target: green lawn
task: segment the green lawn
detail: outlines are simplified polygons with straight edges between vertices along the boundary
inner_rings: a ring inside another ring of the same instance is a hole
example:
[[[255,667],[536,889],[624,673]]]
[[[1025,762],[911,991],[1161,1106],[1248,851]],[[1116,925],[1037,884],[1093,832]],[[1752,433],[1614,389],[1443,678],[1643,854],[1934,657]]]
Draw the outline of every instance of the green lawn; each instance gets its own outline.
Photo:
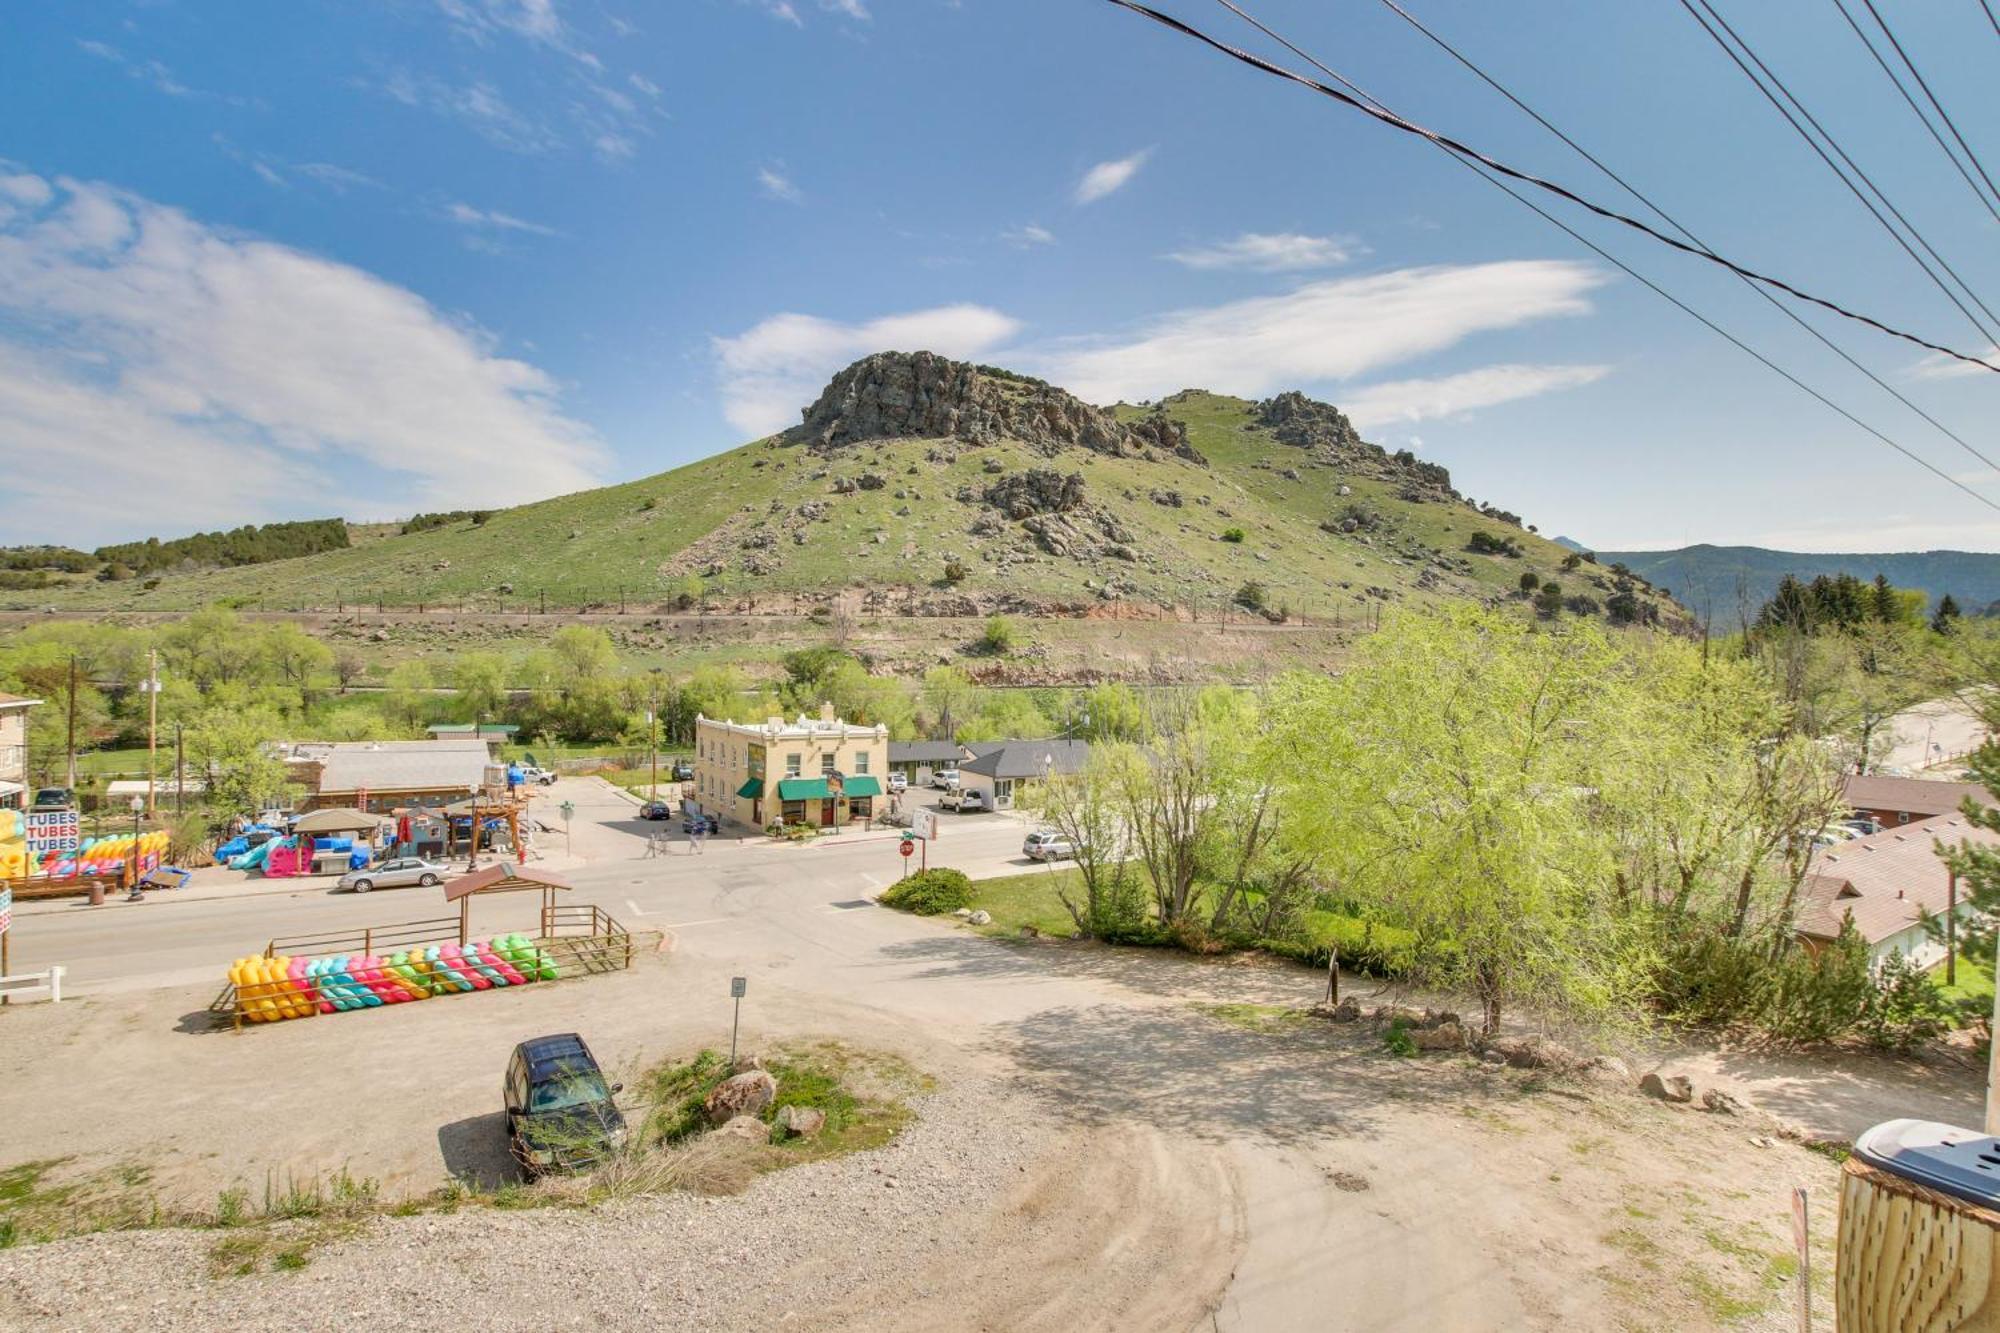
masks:
[[[1946,1000],[1955,1003],[1961,1001],[1976,1002],[1990,1012],[1994,994],[1994,982],[1991,966],[1960,957],[1956,965],[1956,985],[1945,985],[1945,970],[1942,963],[1930,974]]]

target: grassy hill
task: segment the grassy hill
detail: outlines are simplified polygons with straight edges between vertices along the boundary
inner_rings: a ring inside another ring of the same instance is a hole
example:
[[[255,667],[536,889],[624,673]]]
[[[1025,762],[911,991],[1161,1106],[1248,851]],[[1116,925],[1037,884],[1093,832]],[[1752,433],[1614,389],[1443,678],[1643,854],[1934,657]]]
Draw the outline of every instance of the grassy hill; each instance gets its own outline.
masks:
[[[1717,625],[1734,624],[1741,606],[1752,618],[1786,574],[1808,581],[1816,576],[1847,574],[1867,581],[1881,572],[1894,586],[1924,590],[1934,605],[1948,593],[1969,613],[2000,604],[2000,554],[1944,550],[1908,553],[1794,553],[1756,547],[1726,547],[1703,544],[1667,551],[1598,552],[1601,563],[1621,562],[1659,586],[1670,589],[1686,605],[1698,611],[1712,608]]]
[[[274,563],[117,582],[84,581],[3,596],[14,609],[177,611],[217,602],[273,611],[419,605],[483,611],[560,610],[675,608],[698,590],[712,607],[754,612],[805,610],[845,593],[867,607],[915,616],[966,617],[997,610],[1103,618],[1208,618],[1227,605],[1241,616],[1260,588],[1267,617],[1351,623],[1383,604],[1517,598],[1523,572],[1561,582],[1577,613],[1598,615],[1622,584],[1605,566],[1562,567],[1569,553],[1498,511],[1480,511],[1453,492],[1442,468],[1364,444],[1335,410],[1290,394],[1263,404],[1193,390],[1152,405],[1092,409],[1050,385],[920,354],[875,356],[841,373],[799,428],[648,478],[527,504],[420,532],[356,528],[352,546]],[[1625,583],[1640,619],[1678,621],[1679,608],[1639,582]]]

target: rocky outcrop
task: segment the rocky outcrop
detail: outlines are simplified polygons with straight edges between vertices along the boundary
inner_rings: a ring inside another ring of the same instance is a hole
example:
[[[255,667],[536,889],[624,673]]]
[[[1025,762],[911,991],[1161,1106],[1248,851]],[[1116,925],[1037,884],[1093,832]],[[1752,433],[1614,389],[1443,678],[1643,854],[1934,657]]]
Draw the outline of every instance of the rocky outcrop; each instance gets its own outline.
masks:
[[[1013,439],[1052,454],[1071,447],[1119,457],[1164,452],[1196,462],[1204,461],[1188,442],[1185,426],[1160,412],[1132,426],[1043,381],[953,360],[928,352],[883,352],[862,359],[836,374],[789,435],[815,449],[828,452],[866,440],[902,438],[956,439],[976,444]]]
[[[1350,420],[1335,407],[1290,390],[1257,404],[1255,421],[1281,443],[1305,450],[1317,460],[1354,473],[1397,483],[1399,497],[1413,502],[1462,500],[1451,484],[1448,469],[1419,459],[1407,449],[1392,454],[1362,439]]]
[[[982,497],[986,503],[1000,509],[1008,518],[1019,521],[1039,514],[1062,513],[1076,509],[1083,503],[1085,483],[1081,474],[1071,473],[1066,476],[1051,469],[1033,468],[1025,471],[1009,474],[985,488]]]

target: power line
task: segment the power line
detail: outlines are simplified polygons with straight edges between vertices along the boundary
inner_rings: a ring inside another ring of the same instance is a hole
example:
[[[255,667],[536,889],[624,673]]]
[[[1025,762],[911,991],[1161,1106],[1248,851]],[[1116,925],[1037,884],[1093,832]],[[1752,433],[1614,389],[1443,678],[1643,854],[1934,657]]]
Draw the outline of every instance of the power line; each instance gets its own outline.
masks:
[[[1706,243],[1664,208],[1553,123],[1394,0],[1381,0],[1381,3],[1589,163],[1690,242],[1707,249]],[[1879,387],[1986,466],[2000,472],[2000,465],[1875,373],[1767,289],[1738,275],[1737,280]]]
[[[1484,165],[1437,142],[1436,146],[1448,152],[1452,160],[1508,195],[1647,288],[1838,415],[1987,508],[2000,512],[2000,504],[1865,422],[1687,304],[1534,202]],[[1218,0],[1224,7],[1351,92],[1372,114],[1393,117],[1394,113],[1373,96],[1241,8],[1234,0]],[[1282,71],[1294,81],[1308,82],[1292,71]],[[1125,0],[1111,0],[1124,7],[1134,7]],[[1210,46],[1222,44],[1203,35]]]
[[[1669,236],[1644,222],[1591,201],[1558,184],[1504,164],[1464,144],[1279,65],[1223,42],[1184,22],[1136,0],[1106,0],[1111,4],[1142,16],[1259,71],[1299,85],[1359,111],[1398,130],[1427,140],[1454,154],[1476,162],[1501,175],[1555,195],[1590,212],[1637,231],[1673,249],[1701,259],[1899,339],[1990,372],[2000,373],[2000,367],[1980,358],[1931,341],[1802,290],[1782,280],[1746,267],[1718,254]]]
[[[1840,158],[1936,262],[1980,308],[1989,321],[2000,322],[1951,267],[1821,125],[1738,33],[1725,21],[1708,0],[1678,0],[1684,8],[1856,198],[1983,337],[1991,343],[2000,343],[2000,334],[1979,319],[1952,290],[1833,159],[1799,120],[1801,116]],[[1795,117],[1700,11],[1705,11],[1798,112]]]
[[[1877,8],[1873,0],[1861,0],[1928,100],[1989,189],[2000,195],[1992,179],[1941,103]]]
[[[1980,5],[1995,32],[1996,36],[2000,36],[2000,14],[1996,12],[1989,0],[1979,0]]]
[[[1930,135],[1988,212],[2000,222],[2000,212],[1938,131],[1930,117],[1923,112],[1902,81],[1849,10],[1844,0],[1831,0],[1835,7]]]

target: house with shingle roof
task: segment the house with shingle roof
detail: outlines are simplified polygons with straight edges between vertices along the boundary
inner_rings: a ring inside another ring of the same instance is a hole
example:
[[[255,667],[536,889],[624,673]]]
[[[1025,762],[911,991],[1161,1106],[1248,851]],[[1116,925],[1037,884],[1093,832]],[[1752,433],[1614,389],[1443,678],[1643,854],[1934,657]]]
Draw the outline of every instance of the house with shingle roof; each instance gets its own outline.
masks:
[[[1978,783],[1873,775],[1849,775],[1844,782],[1843,798],[1847,806],[1858,815],[1870,816],[1886,827],[1897,827],[1935,816],[1960,811],[1968,798],[1986,807],[1995,803],[1990,793]]]
[[[1944,949],[1923,926],[1925,917],[1968,916],[1972,910],[1954,873],[1937,853],[1940,846],[2000,847],[2000,835],[1969,824],[1960,812],[1934,816],[1815,851],[1800,897],[1795,929],[1809,947],[1818,947],[1838,936],[1844,922],[1851,921],[1878,966],[1893,951],[1925,967],[1943,960]]]

